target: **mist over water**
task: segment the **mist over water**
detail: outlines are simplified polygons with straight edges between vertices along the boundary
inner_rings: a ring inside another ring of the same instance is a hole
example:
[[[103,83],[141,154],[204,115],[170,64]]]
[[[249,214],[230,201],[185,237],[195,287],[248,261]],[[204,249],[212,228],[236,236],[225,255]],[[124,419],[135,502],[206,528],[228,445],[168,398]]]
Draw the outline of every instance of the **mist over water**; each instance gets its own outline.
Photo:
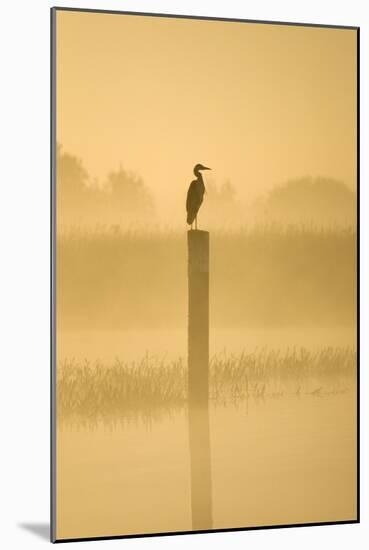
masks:
[[[212,528],[219,528],[346,520],[356,518],[356,320],[356,232],[345,225],[336,228],[272,227],[210,232],[210,396],[209,415],[211,502]],[[65,538],[194,530],[191,500],[191,460],[186,386],[187,374],[187,254],[184,234],[170,230],[127,230],[117,228],[73,229],[59,235],[57,270],[57,357],[59,382],[58,459],[58,537]],[[197,499],[208,501],[208,492],[197,483]]]
[[[147,355],[153,358],[168,360],[174,360],[181,358],[186,361],[187,355],[187,333],[185,329],[169,329],[112,330],[68,330],[57,334],[60,345],[59,361],[64,361],[72,359],[80,363],[86,360],[92,365],[97,361],[103,364],[111,364],[118,358],[129,362],[142,359]],[[232,354],[239,355],[243,352],[251,352],[264,349],[275,350],[298,349],[318,350],[324,347],[342,347],[355,348],[357,335],[355,327],[312,327],[298,328],[294,327],[262,328],[214,328],[210,335],[210,356],[226,354]]]
[[[222,528],[347,520],[356,518],[355,390],[353,385],[347,394],[327,397],[293,397],[263,401],[253,400],[245,405],[210,408],[213,528]],[[134,423],[112,430],[102,427],[93,430],[77,428],[59,431],[58,461],[60,465],[58,481],[60,537],[97,536],[191,530],[190,475],[187,419],[185,410],[148,426]]]
[[[212,528],[219,528],[346,520],[356,518],[356,320],[356,232],[344,223],[334,228],[271,225],[210,232],[210,396],[209,415],[211,502]],[[129,230],[119,226],[71,229],[58,235],[57,282],[57,360],[59,392],[57,509],[59,538],[67,538],[195,530],[193,519],[192,489],[187,392],[187,254],[184,234],[174,230],[152,229]],[[207,501],[208,493],[197,483],[197,499]]]

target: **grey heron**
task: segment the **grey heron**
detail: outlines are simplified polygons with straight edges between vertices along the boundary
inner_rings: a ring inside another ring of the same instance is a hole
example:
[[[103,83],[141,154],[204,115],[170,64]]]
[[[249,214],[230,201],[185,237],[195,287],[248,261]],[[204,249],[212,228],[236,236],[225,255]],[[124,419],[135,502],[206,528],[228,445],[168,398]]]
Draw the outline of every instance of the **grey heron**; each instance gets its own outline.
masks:
[[[186,206],[187,214],[187,224],[191,225],[191,230],[194,220],[195,222],[195,229],[197,229],[197,215],[200,207],[203,201],[203,197],[205,192],[205,187],[201,171],[205,170],[209,170],[211,169],[201,164],[196,164],[194,168],[194,172],[196,179],[192,181],[189,187],[187,194]]]

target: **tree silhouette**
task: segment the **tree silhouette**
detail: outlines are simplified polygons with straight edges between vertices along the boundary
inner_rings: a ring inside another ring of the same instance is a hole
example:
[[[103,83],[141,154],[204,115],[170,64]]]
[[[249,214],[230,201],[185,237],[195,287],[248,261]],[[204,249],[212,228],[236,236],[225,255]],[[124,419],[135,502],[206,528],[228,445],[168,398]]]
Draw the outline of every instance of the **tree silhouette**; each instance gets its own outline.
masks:
[[[106,186],[108,192],[110,192],[113,203],[120,211],[124,215],[141,215],[150,213],[153,209],[153,199],[142,179],[135,174],[127,172],[120,166],[119,170],[109,174]]]
[[[64,225],[77,222],[83,211],[83,207],[88,195],[88,189],[87,185],[89,177],[80,159],[70,154],[63,151],[61,145],[57,143],[56,160],[56,182],[57,204],[57,218],[58,224]]]
[[[290,223],[312,223],[320,225],[335,224],[354,225],[356,215],[356,195],[343,182],[330,178],[319,177],[314,179],[310,177],[306,177],[287,182],[274,188],[269,194],[264,204],[265,214],[269,220],[275,220]]]
[[[70,154],[62,151],[62,146],[57,143],[56,167],[57,189],[61,194],[63,198],[72,195],[74,196],[83,193],[87,184],[88,178],[88,174],[83,165],[81,160]]]
[[[152,196],[141,178],[134,174],[126,171],[121,167],[116,171],[110,173],[104,185],[99,185],[97,181],[91,182],[89,175],[79,158],[63,151],[62,147],[59,143],[57,147],[56,170],[57,209],[57,222],[59,227],[75,226],[122,225],[145,221],[150,221],[154,210],[154,206]]]

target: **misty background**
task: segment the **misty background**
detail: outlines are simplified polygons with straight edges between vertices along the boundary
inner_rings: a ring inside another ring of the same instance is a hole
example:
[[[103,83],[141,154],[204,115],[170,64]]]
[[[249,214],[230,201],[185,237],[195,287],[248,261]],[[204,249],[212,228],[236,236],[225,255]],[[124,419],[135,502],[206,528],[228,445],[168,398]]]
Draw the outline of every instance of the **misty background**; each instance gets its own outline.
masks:
[[[176,327],[182,335],[178,353],[186,353],[187,297],[187,257],[185,211],[186,192],[193,177],[193,166],[200,161],[213,169],[205,174],[206,195],[198,216],[199,228],[210,230],[211,335],[217,327],[233,329],[216,340],[232,347],[232,332],[240,330],[239,342],[252,346],[245,331],[253,327],[348,327],[355,328],[356,296],[356,32],[339,29],[132,16],[60,11],[58,17],[56,78],[57,188],[57,311],[59,331],[90,331],[91,336],[78,346],[87,352],[98,339],[102,350],[110,349],[103,334],[95,331],[117,331],[121,354],[131,345],[120,329],[159,330],[163,333],[159,347],[157,333],[135,339],[136,355],[155,346],[165,352],[173,340],[168,334]],[[72,353],[74,348],[63,339],[59,349]]]
[[[230,180],[220,183],[208,178],[207,193],[199,215],[200,225],[211,231],[211,326],[235,327],[307,325],[315,326],[354,325],[356,312],[356,195],[341,181],[328,178],[303,177],[276,185],[272,190],[248,204],[238,198],[237,190]],[[58,262],[57,271],[61,286],[57,317],[64,328],[77,328],[111,329],[185,327],[187,320],[187,263],[185,212],[185,195],[182,200],[183,214],[170,225],[161,221],[160,209],[148,183],[139,175],[122,166],[108,173],[102,186],[92,180],[82,160],[67,152],[59,145],[57,151]]]

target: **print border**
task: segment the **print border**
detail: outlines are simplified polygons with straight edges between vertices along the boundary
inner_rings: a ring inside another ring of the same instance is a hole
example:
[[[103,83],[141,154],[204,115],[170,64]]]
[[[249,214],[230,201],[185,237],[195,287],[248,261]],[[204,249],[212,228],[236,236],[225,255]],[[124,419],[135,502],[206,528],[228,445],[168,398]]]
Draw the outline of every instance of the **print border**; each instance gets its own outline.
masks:
[[[58,6],[50,8],[50,177],[51,181],[50,206],[50,329],[51,349],[50,397],[50,541],[54,543],[75,542],[179,535],[275,529],[349,524],[360,523],[360,27],[354,26],[278,21],[258,20],[201,16],[94,9]],[[58,11],[67,11],[117,15],[153,17],[231,22],[291,26],[313,27],[335,29],[343,29],[356,31],[357,35],[357,137],[357,237],[356,241],[357,253],[357,401],[357,504],[357,519],[339,521],[240,527],[204,530],[145,533],[108,536],[58,539],[56,535],[56,29],[56,16]]]

